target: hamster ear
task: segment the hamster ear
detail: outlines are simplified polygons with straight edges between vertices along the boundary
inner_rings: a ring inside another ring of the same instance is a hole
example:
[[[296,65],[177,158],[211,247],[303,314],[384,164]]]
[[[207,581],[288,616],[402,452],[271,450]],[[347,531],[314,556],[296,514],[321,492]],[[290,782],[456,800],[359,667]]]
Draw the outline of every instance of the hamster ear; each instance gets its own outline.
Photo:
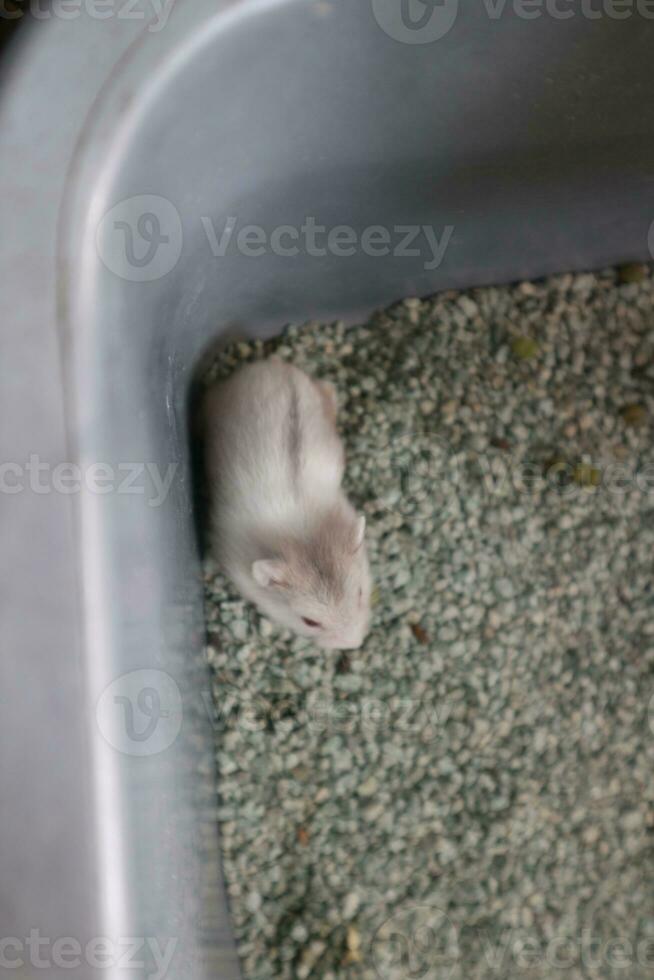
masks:
[[[357,518],[355,526],[354,551],[358,551],[362,545],[364,540],[366,523],[366,519],[363,515]]]
[[[274,560],[256,560],[252,566],[252,575],[257,584],[264,588],[271,587],[283,587],[288,584],[287,567],[283,562]]]

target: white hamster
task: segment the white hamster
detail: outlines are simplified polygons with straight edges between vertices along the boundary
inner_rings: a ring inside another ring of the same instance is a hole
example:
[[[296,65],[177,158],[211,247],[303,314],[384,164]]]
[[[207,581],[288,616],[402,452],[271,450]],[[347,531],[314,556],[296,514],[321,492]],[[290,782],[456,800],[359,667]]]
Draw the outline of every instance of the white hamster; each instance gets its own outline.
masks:
[[[274,357],[245,367],[207,392],[203,415],[207,477],[209,481],[211,544],[216,558],[239,591],[270,618],[328,649],[354,649],[361,645],[369,629],[371,581],[364,539],[365,518],[358,516],[341,488],[345,455],[336,428],[337,395],[331,384],[313,379],[297,368]]]

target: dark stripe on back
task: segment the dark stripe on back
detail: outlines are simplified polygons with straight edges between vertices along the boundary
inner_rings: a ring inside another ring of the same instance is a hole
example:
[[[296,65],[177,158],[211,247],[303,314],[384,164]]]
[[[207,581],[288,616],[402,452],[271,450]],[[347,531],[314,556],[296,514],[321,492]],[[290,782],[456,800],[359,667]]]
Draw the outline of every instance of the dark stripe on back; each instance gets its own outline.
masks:
[[[302,441],[299,410],[299,399],[297,390],[294,381],[291,379],[291,391],[288,421],[288,449],[293,476],[296,483],[300,480],[300,470],[302,446]]]

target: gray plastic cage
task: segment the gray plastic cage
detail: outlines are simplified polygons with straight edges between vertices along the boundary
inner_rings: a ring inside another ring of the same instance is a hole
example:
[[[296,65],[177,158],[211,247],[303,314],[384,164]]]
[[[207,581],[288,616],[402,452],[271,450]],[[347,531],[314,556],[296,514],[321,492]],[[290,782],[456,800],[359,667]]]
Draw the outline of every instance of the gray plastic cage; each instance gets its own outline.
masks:
[[[2,460],[1,529],[2,677],[0,918],[4,937],[74,937],[83,949],[78,970],[56,964],[51,947],[49,977],[135,977],[115,952],[108,968],[96,969],[94,937],[139,938],[172,957],[165,976],[181,980],[239,976],[221,881],[203,637],[202,593],[195,539],[186,416],[189,386],[202,351],[217,340],[277,332],[289,321],[341,317],[350,321],[403,296],[649,257],[654,216],[654,22],[647,4],[535,5],[422,0],[232,0],[92,4],[80,1],[46,8],[20,27],[3,53],[0,140],[2,176]],[[24,961],[23,977],[35,972],[26,944],[9,952]],[[140,974],[157,975],[151,955]],[[62,461],[80,468],[56,471]]]

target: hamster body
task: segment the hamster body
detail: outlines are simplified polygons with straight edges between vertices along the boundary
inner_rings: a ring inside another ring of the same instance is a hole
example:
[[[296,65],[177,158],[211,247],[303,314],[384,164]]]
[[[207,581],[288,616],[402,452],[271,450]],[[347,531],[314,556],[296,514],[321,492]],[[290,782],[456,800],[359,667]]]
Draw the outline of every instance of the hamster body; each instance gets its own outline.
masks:
[[[211,542],[214,555],[239,591],[272,619],[328,649],[352,649],[360,646],[369,629],[370,577],[364,539],[365,519],[358,516],[341,489],[345,455],[336,428],[336,394],[331,384],[313,379],[297,368],[275,357],[244,367],[226,381],[215,385],[206,396],[203,421],[210,500]]]

